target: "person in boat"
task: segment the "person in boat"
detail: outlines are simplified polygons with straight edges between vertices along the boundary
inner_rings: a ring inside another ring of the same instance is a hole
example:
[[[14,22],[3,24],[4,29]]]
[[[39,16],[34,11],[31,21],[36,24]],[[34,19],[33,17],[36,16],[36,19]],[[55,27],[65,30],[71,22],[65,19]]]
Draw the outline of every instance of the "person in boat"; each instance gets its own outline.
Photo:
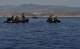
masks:
[[[26,20],[23,12],[22,14],[22,21],[25,21]]]
[[[22,20],[25,20],[25,17],[22,13]]]
[[[22,15],[22,22],[25,23],[23,22],[28,22],[29,20],[27,17],[26,19],[23,12]]]
[[[12,21],[13,21],[13,15],[11,18],[7,18],[7,22]]]
[[[54,18],[54,21],[58,20],[56,15]]]
[[[15,22],[19,21],[19,17],[17,15],[14,20],[14,22]]]
[[[11,18],[12,22],[14,19],[13,15]]]
[[[52,16],[54,15],[50,15],[47,21],[47,22],[51,22],[53,20]]]
[[[54,22],[60,22],[62,21],[58,20],[57,16],[54,17]]]

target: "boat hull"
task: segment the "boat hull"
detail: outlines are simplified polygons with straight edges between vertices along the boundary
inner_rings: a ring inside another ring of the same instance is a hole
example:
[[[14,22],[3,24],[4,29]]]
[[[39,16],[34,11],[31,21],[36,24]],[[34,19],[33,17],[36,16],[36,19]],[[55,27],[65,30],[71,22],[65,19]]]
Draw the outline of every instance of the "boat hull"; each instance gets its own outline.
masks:
[[[61,21],[60,20],[50,21],[47,20],[47,22],[52,23],[60,23]]]
[[[20,20],[14,21],[16,20],[10,21],[4,21],[4,23],[28,23],[29,21],[29,19],[24,19],[26,20]]]

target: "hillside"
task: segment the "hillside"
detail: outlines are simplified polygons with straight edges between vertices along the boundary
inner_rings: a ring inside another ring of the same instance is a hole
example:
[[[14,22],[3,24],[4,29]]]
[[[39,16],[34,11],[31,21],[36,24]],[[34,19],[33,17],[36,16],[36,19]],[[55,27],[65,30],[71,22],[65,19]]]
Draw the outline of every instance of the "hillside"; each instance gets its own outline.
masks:
[[[23,13],[21,12],[29,13],[33,13],[37,12],[35,13],[46,14],[55,13],[56,15],[56,13],[60,14],[64,14],[62,15],[67,14],[65,15],[70,14],[78,14],[79,16],[80,12],[80,8],[78,7],[70,7],[66,6],[52,5],[43,5],[29,4],[24,4],[16,6],[12,5],[8,5],[2,6],[1,4],[0,9],[0,13]]]

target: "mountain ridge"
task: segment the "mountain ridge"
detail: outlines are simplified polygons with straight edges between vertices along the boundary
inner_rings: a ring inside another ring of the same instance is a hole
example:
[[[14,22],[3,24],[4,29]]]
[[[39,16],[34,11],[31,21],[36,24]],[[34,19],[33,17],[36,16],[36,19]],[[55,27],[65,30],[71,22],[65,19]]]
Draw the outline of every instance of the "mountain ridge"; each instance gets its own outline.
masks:
[[[11,12],[16,11],[16,12],[20,10],[24,11],[22,12],[27,12],[28,9],[28,12],[32,10],[33,12],[33,10],[37,10],[37,11],[41,9],[42,11],[47,10],[45,11],[49,10],[53,10],[50,12],[55,11],[53,12],[57,11],[61,12],[60,11],[62,12],[63,11],[67,12],[65,11],[70,12],[80,12],[80,8],[78,7],[70,7],[66,6],[54,5],[43,5],[31,4],[24,4],[16,6],[10,5],[0,6],[0,10],[5,10],[6,12],[6,9],[8,13],[10,11]]]

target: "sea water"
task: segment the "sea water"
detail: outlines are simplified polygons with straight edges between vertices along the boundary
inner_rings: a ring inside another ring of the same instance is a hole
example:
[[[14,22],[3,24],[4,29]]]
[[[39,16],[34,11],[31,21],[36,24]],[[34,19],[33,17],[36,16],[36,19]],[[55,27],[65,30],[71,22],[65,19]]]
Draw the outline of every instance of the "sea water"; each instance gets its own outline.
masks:
[[[80,17],[60,17],[59,20],[61,20],[61,23],[47,23],[46,20],[47,22],[47,17],[39,17],[38,19],[28,18],[30,19],[29,23],[16,23],[18,24],[14,23],[2,23],[7,19],[3,17],[0,17],[0,49],[80,49]]]

